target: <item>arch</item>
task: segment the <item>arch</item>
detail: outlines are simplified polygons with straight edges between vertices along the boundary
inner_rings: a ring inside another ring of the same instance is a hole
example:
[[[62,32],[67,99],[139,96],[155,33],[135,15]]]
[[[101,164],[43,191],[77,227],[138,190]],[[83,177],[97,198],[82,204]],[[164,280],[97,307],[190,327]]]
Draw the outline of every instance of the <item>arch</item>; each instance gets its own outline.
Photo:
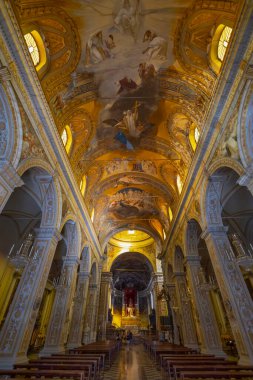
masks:
[[[67,255],[70,256],[74,256],[80,258],[81,254],[81,232],[80,225],[77,219],[74,215],[67,215],[62,224],[61,231],[64,227],[65,228],[65,232],[67,245]]]
[[[42,217],[41,227],[53,227],[59,229],[61,224],[62,204],[62,196],[61,187],[58,179],[55,175],[55,171],[53,169],[48,163],[43,160],[35,158],[29,158],[21,162],[17,169],[18,174],[21,176],[26,172],[31,169],[39,169],[43,171],[42,175],[39,175],[40,179],[40,183],[39,187],[42,195],[44,194],[43,204]]]
[[[91,271],[91,249],[90,244],[86,242],[82,248],[81,253],[81,257],[83,264],[83,269],[88,272],[90,273]]]
[[[161,250],[162,249],[162,245],[163,243],[160,236],[155,234],[153,231],[143,226],[136,226],[134,229],[136,230],[145,232],[153,238],[157,244],[158,248],[159,249]],[[104,241],[102,247],[102,253],[105,249],[107,244],[112,236],[113,236],[119,232],[129,229],[128,226],[125,225],[115,229],[108,233],[104,239]]]
[[[237,161],[231,158],[227,157],[223,157],[216,160],[211,164],[207,170],[208,175],[206,175],[203,179],[203,183],[200,195],[200,204],[201,220],[200,224],[202,225],[202,229],[204,230],[207,222],[206,218],[207,212],[207,206],[206,202],[208,190],[210,183],[210,178],[217,170],[225,168],[229,168],[236,172],[240,177],[245,174],[245,170],[241,164]],[[214,189],[216,192],[217,190]],[[214,193],[213,196],[215,195]]]
[[[253,164],[253,82],[249,81],[246,85],[243,93],[238,115],[238,127],[237,131],[239,151],[240,157],[244,167],[247,168]]]
[[[11,85],[6,82],[3,84],[0,83],[0,150],[0,160],[7,161],[11,163],[15,169],[16,168],[20,159],[22,148],[23,133],[22,128],[22,124],[19,110],[17,102],[13,91]]]

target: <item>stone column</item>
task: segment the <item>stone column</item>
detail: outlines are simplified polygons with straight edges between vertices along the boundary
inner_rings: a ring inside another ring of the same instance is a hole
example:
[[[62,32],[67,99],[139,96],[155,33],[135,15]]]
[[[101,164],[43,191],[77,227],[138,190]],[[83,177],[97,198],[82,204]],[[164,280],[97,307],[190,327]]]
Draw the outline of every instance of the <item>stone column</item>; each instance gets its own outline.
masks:
[[[11,368],[14,363],[27,362],[27,351],[40,305],[57,244],[61,237],[59,233],[56,229],[48,228],[41,228],[36,230],[36,236],[34,242],[34,256],[24,270],[6,319],[1,331],[0,338],[0,368]]]
[[[163,281],[163,277],[162,273],[157,273],[159,274],[153,274],[153,285],[154,303],[156,314],[156,329],[158,333],[161,329],[160,316],[162,316],[162,302],[164,301],[157,299],[160,297],[158,297],[160,293],[162,290]]]
[[[97,334],[98,316],[99,298],[99,293],[101,281],[101,271],[102,269],[100,265],[99,266],[99,272],[98,279],[98,283],[95,289],[94,290],[94,304],[92,318],[92,324],[91,333],[90,338],[91,336],[91,342],[95,342],[97,338]]]
[[[171,301],[167,301],[168,316],[172,315],[173,331],[173,339],[175,344],[179,344],[180,343],[179,339],[179,335],[176,320],[176,312],[175,312],[178,308],[177,295],[176,291],[176,287],[174,283],[169,283],[171,284],[166,285],[169,294],[170,300]]]
[[[87,303],[87,298],[89,283],[89,272],[83,271],[85,270],[80,269],[78,276],[77,286],[75,295],[74,302],[72,317],[69,334],[67,347],[72,348],[81,346],[82,342],[82,338],[84,329],[84,318],[85,310]]]
[[[212,263],[223,300],[226,311],[236,343],[237,348],[240,358],[240,364],[253,364],[253,303],[238,265],[226,233],[227,229],[223,226],[210,226],[202,235],[206,242]]]
[[[179,309],[181,313],[181,320],[182,334],[183,344],[188,347],[195,349],[199,348],[196,329],[191,304],[191,300],[189,294],[188,296],[185,274],[183,273],[176,273],[174,274],[176,289],[177,297]]]
[[[252,164],[246,168],[246,174],[245,174],[238,179],[237,183],[242,186],[246,186],[253,196],[253,164]]]
[[[40,354],[40,356],[50,355],[50,354],[64,351],[65,347],[64,346],[66,334],[66,329],[68,326],[68,320],[71,306],[76,286],[76,281],[77,273],[78,261],[77,257],[73,256],[66,256],[64,260],[62,271],[59,284],[57,287],[54,303],[50,320],[46,336],[45,345],[43,349]]]
[[[101,277],[100,294],[98,312],[98,323],[99,339],[101,340],[105,340],[106,338],[106,328],[108,320],[109,297],[109,288],[112,281],[112,273],[110,272],[102,272]]]
[[[96,317],[95,313],[96,313],[97,298],[98,288],[96,284],[90,284],[88,290],[88,301],[86,309],[85,320],[84,335],[84,339],[83,343],[86,344],[93,342],[96,340],[96,335],[94,331],[96,323]]]
[[[208,288],[203,286],[199,286],[199,275],[201,267],[200,264],[200,256],[187,256],[186,259],[187,272],[190,285],[192,290],[193,300],[197,314],[197,318],[199,325],[199,330],[201,337],[201,352],[211,354],[218,356],[226,356],[222,350],[222,345],[217,324]]]
[[[11,163],[5,160],[0,160],[0,213],[1,213],[7,202],[10,196],[16,187],[20,187],[24,184],[22,180],[14,168]]]

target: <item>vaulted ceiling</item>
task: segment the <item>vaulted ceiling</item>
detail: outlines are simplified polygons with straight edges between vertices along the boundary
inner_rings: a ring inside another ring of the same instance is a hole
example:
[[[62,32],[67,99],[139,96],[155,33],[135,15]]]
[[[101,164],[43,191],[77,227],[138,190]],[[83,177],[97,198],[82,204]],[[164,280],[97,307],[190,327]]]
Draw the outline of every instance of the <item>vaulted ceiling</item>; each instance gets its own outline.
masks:
[[[234,25],[238,13],[239,1],[147,0],[63,0],[58,2],[49,0],[13,0],[13,5],[23,33],[35,30],[40,33],[46,50],[46,66],[37,72],[60,134],[67,124],[70,128],[74,140],[68,155],[78,183],[85,178],[86,186],[84,197],[91,215],[94,211],[94,225],[102,244],[119,231],[139,230],[149,235],[161,244],[170,227],[170,219],[176,210],[181,191],[195,152],[197,139],[196,132],[200,134],[204,126],[205,117],[212,99],[219,74],[212,66],[212,47],[216,30],[219,25]]]

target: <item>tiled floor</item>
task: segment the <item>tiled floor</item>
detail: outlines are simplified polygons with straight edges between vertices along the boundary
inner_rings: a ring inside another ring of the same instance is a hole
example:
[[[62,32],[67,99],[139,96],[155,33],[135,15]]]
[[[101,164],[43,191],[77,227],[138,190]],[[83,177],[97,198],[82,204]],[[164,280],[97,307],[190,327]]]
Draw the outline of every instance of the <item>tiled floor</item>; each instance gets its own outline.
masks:
[[[104,380],[162,380],[161,372],[157,370],[155,365],[153,361],[151,361],[141,344],[136,345],[131,345],[129,348],[124,345],[122,347],[118,357],[114,362],[111,368],[105,371],[104,376]]]

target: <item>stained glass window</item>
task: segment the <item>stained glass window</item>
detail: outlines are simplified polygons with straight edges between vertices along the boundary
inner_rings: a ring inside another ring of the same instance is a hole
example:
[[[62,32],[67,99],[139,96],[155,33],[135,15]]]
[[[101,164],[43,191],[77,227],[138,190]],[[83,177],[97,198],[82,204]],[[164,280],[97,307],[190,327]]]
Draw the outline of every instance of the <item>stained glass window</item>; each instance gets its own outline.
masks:
[[[37,66],[39,64],[40,60],[40,56],[38,47],[36,42],[34,38],[31,33],[28,33],[24,35],[25,40],[32,59],[34,64],[34,66]]]
[[[228,46],[229,40],[231,36],[232,30],[232,28],[225,26],[222,32],[219,40],[218,49],[218,57],[221,62],[222,60],[223,62],[226,51],[226,50]]]

